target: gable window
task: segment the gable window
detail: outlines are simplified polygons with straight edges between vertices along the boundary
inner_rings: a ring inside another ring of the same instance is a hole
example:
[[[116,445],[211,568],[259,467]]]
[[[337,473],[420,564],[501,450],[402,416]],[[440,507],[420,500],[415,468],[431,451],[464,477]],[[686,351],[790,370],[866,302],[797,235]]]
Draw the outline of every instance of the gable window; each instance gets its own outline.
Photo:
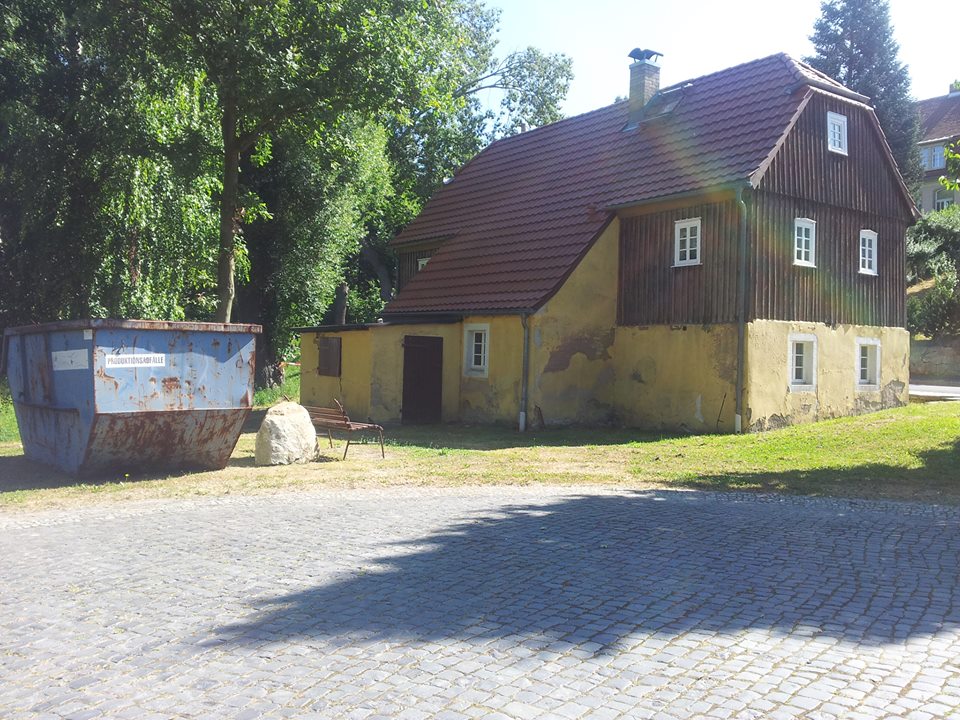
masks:
[[[488,377],[489,344],[489,324],[470,324],[464,326],[464,374],[468,376],[481,377]]]
[[[794,264],[804,266],[815,267],[816,222],[812,220],[804,218],[795,218]]]
[[[789,336],[789,386],[792,391],[808,391],[814,389],[816,382],[817,343],[815,335],[801,334],[795,334]]]
[[[674,266],[696,265],[701,264],[701,221],[699,217],[694,219],[675,221],[675,249]]]
[[[939,211],[945,209],[954,203],[954,196],[953,191],[943,188],[935,190],[934,199],[934,210]]]
[[[417,261],[417,267],[418,271],[423,270],[425,266],[426,266],[430,259],[428,256],[424,258],[419,258]]]
[[[845,155],[848,155],[847,130],[847,120],[846,116],[828,111],[827,116],[827,128],[828,148],[830,151]]]
[[[318,360],[317,374],[325,376],[341,377],[341,365],[342,339],[339,337],[331,337],[317,336]]]
[[[860,233],[860,261],[859,272],[864,274],[877,275],[877,261],[876,257],[877,247],[877,233],[870,230],[863,229]]]
[[[875,390],[879,388],[880,350],[880,344],[879,340],[867,338],[858,338],[856,344],[857,349],[856,366],[857,388],[863,390]]]

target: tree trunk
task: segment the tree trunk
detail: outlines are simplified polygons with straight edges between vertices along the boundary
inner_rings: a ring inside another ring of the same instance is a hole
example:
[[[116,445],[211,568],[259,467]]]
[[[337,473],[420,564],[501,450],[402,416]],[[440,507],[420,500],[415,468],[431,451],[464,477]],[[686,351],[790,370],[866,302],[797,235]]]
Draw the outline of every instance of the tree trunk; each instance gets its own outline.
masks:
[[[223,187],[220,204],[220,220],[218,270],[218,304],[216,316],[217,322],[230,323],[235,293],[235,245],[240,155],[237,134],[237,112],[235,99],[228,95],[224,100],[223,114],[221,120],[224,152],[223,163]]]
[[[392,299],[393,293],[393,286],[390,270],[378,251],[372,247],[365,241],[361,249],[361,257],[374,271],[380,284],[380,294],[383,301],[388,302]]]
[[[346,325],[347,295],[349,287],[346,282],[342,282],[337,286],[333,303],[333,323],[336,325]]]

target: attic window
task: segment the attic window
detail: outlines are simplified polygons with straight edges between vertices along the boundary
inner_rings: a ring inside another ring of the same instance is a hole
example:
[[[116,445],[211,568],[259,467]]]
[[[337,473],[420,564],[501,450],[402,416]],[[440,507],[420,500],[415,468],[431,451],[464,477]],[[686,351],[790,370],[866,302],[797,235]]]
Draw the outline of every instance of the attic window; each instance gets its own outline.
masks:
[[[668,115],[673,112],[682,99],[685,91],[692,84],[688,83],[687,84],[659,91],[653,96],[643,108],[639,121],[641,123],[647,122]]]
[[[827,127],[828,149],[832,152],[844,155],[848,155],[847,128],[847,120],[846,116],[828,111],[827,116]]]
[[[922,168],[926,171],[946,168],[944,148],[944,145],[933,145],[920,148]]]
[[[417,267],[418,271],[423,270],[425,266],[426,266],[430,259],[429,257],[426,257],[417,259]]]

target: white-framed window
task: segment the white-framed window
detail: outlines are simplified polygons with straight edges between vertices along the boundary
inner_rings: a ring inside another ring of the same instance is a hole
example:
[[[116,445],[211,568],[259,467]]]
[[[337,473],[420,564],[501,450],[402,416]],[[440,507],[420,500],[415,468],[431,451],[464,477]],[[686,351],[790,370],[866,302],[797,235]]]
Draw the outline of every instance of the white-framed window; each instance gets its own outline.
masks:
[[[880,340],[872,338],[856,338],[856,385],[859,390],[879,390],[880,378]]]
[[[921,162],[923,169],[927,171],[931,170],[944,169],[946,166],[946,162],[944,149],[944,145],[930,145],[920,148]]]
[[[945,188],[938,188],[934,194],[934,210],[937,211],[943,210],[953,204],[954,204],[955,200],[953,191]]]
[[[817,344],[816,336],[811,334],[790,334],[788,342],[788,349],[789,353],[788,360],[789,384],[791,391],[809,391],[814,389],[816,384]]]
[[[430,260],[429,256],[424,258],[419,258],[417,261],[417,267],[418,271],[423,270]]]
[[[837,113],[827,112],[827,128],[828,148],[830,151],[845,155],[848,155],[847,128],[847,117]]]
[[[859,272],[863,274],[877,275],[877,233],[871,230],[863,229],[860,232],[860,257]]]
[[[674,266],[696,265],[701,264],[701,218],[681,220],[675,222],[675,249]]]
[[[810,219],[804,218],[795,218],[794,247],[794,264],[811,267],[815,267],[816,226],[816,222]]]
[[[489,324],[466,324],[464,328],[464,374],[473,377],[488,377],[490,335]]]

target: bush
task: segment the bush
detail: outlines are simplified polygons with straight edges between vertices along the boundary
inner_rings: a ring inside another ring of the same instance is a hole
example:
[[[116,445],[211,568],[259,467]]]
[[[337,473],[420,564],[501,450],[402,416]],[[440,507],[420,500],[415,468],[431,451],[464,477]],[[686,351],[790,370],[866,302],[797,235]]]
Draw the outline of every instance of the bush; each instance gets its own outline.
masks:
[[[946,334],[955,334],[960,328],[960,306],[956,294],[957,278],[947,275],[938,277],[934,286],[928,292],[907,299],[907,324],[910,333],[934,337]]]

